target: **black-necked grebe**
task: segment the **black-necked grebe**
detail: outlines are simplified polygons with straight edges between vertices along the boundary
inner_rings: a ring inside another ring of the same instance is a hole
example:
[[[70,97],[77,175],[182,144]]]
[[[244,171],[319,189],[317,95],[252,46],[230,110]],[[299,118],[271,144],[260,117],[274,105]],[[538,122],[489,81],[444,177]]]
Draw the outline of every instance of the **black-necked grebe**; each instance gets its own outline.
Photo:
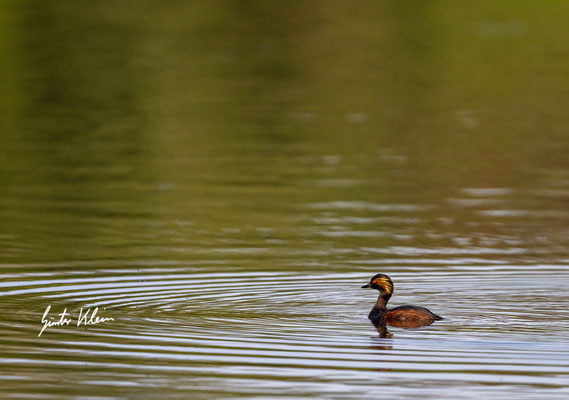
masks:
[[[428,325],[437,320],[442,320],[443,318],[433,313],[426,308],[418,306],[408,305],[399,306],[391,309],[387,309],[387,304],[393,293],[394,288],[392,280],[386,274],[376,274],[371,278],[369,283],[361,287],[364,288],[370,288],[379,290],[379,296],[377,301],[367,317],[376,325],[386,322],[387,324],[398,327],[418,327]]]

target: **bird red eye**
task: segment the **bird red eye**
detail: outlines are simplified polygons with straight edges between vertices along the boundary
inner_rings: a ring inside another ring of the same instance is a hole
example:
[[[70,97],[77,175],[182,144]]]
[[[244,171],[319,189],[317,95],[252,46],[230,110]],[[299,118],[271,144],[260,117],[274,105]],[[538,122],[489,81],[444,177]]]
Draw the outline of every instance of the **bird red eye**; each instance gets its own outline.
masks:
[[[376,284],[376,280],[374,280],[373,279],[372,284]]]

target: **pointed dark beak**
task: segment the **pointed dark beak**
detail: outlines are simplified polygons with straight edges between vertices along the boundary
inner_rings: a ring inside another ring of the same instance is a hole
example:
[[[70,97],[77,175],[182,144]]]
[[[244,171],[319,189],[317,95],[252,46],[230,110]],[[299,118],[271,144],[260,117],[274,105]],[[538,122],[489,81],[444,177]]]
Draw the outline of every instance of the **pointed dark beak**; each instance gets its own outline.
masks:
[[[370,288],[371,286],[369,283],[367,284],[362,286],[361,288]]]

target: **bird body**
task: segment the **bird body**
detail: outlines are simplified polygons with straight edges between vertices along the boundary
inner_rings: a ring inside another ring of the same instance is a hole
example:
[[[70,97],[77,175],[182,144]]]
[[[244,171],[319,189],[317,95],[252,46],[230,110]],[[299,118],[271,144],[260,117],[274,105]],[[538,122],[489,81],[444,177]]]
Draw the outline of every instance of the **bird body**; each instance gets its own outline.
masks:
[[[435,321],[444,319],[424,307],[411,305],[404,305],[388,309],[387,304],[394,291],[394,286],[392,281],[386,274],[376,274],[371,278],[370,282],[362,287],[375,289],[379,291],[378,299],[367,317],[376,325],[386,323],[392,326],[401,327],[418,327],[431,324]]]

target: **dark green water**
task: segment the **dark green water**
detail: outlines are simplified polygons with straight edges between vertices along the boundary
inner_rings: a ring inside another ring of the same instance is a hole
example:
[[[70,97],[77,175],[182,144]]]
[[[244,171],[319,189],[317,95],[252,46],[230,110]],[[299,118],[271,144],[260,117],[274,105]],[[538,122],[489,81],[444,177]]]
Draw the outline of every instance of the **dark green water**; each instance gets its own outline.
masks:
[[[569,6],[561,2],[480,2],[469,4],[446,1],[315,2],[237,1],[130,1],[90,4],[12,0],[0,4],[0,387],[3,398],[106,399],[175,398],[418,398],[566,399],[569,395],[569,76]],[[420,329],[389,328],[391,338],[380,338],[366,317],[376,295],[359,287],[377,272],[389,273],[396,285],[391,305],[424,305],[447,319]],[[52,317],[66,309],[73,320],[69,326],[47,328],[39,338],[42,316],[49,305]],[[77,327],[78,312],[99,306],[99,315],[115,321]]]

